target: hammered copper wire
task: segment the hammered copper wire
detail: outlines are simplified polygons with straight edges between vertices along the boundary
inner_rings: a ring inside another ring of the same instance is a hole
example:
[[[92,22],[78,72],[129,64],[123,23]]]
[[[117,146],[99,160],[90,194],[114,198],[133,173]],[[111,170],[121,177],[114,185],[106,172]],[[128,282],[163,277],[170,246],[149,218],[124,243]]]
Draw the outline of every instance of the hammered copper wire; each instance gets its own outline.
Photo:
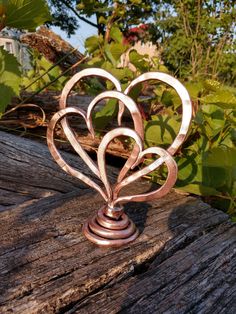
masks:
[[[96,217],[97,221],[101,226],[109,229],[116,230],[124,229],[128,226],[129,222],[129,219],[127,215],[123,213],[121,215],[119,219],[117,220],[113,220],[106,216],[104,210],[105,212],[105,208],[99,209]]]
[[[88,240],[100,246],[107,247],[119,247],[123,245],[130,244],[128,243],[132,242],[138,237],[139,233],[138,229],[136,228],[135,232],[128,237],[126,238],[118,239],[101,237],[99,236],[95,233],[91,232],[90,228],[89,227],[89,223],[88,221],[84,224],[83,228],[83,232],[85,236],[86,236]],[[111,232],[111,236],[112,238],[112,234]]]
[[[177,80],[168,74],[159,72],[152,72],[146,73],[133,80],[123,93],[121,91],[121,86],[118,80],[105,70],[93,68],[84,70],[74,75],[67,83],[62,92],[60,103],[60,109],[53,117],[48,126],[47,135],[48,147],[54,159],[63,170],[79,179],[100,193],[106,203],[104,207],[98,210],[97,214],[86,222],[83,228],[83,232],[89,240],[101,246],[115,247],[129,243],[137,238],[138,231],[134,224],[123,211],[121,204],[129,201],[136,202],[147,201],[162,197],[168,193],[175,183],[177,178],[177,166],[172,156],[179,148],[186,137],[191,120],[192,112],[192,105],[187,91],[183,85]],[[182,120],[179,132],[173,142],[167,150],[157,147],[151,147],[144,150],[143,145],[144,134],[143,125],[141,114],[135,102],[128,95],[136,85],[149,80],[157,80],[166,83],[174,88],[182,101]],[[92,123],[92,113],[96,105],[102,100],[110,98],[118,100],[119,107],[118,118],[119,126],[121,123],[125,107],[126,107],[130,113],[133,120],[134,129],[119,127],[108,132],[103,138],[98,148],[97,157],[97,165],[81,146],[69,124],[67,117],[69,115],[78,115],[84,120],[91,135],[94,137],[94,131]],[[116,90],[102,92],[89,104],[87,112],[77,107],[67,107],[67,100],[70,92],[75,85],[82,79],[89,76],[95,76],[109,80],[113,83]],[[132,138],[135,144],[129,158],[123,166],[117,179],[117,183],[113,185],[109,182],[106,171],[106,167],[105,156],[107,148],[110,142],[119,136],[123,136]],[[103,185],[102,187],[84,174],[67,163],[57,149],[54,142],[54,134],[55,128],[58,123],[60,123],[68,140],[74,149]],[[155,170],[163,164],[167,166],[168,174],[165,183],[159,188],[151,192],[136,195],[120,196],[120,191],[126,186]],[[152,163],[133,173],[127,176],[128,171],[142,164],[143,159],[150,154],[154,156],[158,156]]]

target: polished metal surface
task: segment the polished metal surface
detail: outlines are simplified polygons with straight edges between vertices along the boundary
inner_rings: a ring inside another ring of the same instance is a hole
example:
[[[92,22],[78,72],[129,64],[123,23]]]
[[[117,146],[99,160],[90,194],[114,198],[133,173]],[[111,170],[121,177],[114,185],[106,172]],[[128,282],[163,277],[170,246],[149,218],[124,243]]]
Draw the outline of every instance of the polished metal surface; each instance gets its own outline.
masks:
[[[188,93],[184,86],[177,80],[168,74],[159,72],[151,72],[143,74],[131,82],[123,94],[121,91],[121,85],[118,80],[106,71],[101,69],[92,68],[83,70],[75,75],[68,81],[63,90],[60,101],[60,109],[52,118],[49,124],[47,132],[47,140],[49,149],[53,157],[60,167],[69,174],[81,180],[99,193],[103,198],[106,204],[103,208],[98,210],[97,214],[84,224],[83,231],[84,235],[91,241],[101,246],[111,247],[115,247],[127,244],[136,239],[138,235],[138,230],[134,224],[123,211],[122,204],[128,202],[137,202],[148,201],[165,196],[176,183],[178,168],[172,156],[173,156],[185,140],[191,120],[192,114],[192,107],[190,98]],[[166,83],[175,89],[182,102],[182,121],[179,132],[173,142],[167,150],[159,147],[150,147],[146,149],[143,148],[144,131],[141,114],[136,104],[128,95],[136,85],[149,80],[155,80]],[[112,98],[118,100],[119,108],[117,119],[119,126],[105,134],[98,148],[97,157],[97,163],[95,163],[81,146],[69,124],[68,115],[78,115],[83,118],[92,137],[94,137],[94,130],[92,122],[92,114],[97,104],[102,100]],[[68,96],[73,87],[82,79],[89,76],[95,76],[108,80],[113,83],[115,90],[102,92],[96,97],[90,103],[86,112],[81,109],[72,107],[67,107],[67,102]],[[111,141],[120,136],[131,138],[134,143],[133,149],[128,159],[119,174],[116,184],[113,185],[109,182],[106,171],[105,155],[108,146]],[[63,158],[57,149],[54,142],[54,134],[55,128],[58,123],[60,123],[69,142],[77,153],[100,181],[101,185],[95,182],[90,178],[68,164]],[[161,187],[154,191],[142,194],[123,196],[120,195],[121,190],[128,185],[158,168],[164,164],[167,166],[168,173],[166,181]],[[125,108],[129,111],[133,121],[134,129],[122,127],[122,118]],[[142,165],[144,158],[150,154],[156,156],[153,162],[134,172],[135,167]],[[132,174],[127,175],[130,170],[133,170]]]

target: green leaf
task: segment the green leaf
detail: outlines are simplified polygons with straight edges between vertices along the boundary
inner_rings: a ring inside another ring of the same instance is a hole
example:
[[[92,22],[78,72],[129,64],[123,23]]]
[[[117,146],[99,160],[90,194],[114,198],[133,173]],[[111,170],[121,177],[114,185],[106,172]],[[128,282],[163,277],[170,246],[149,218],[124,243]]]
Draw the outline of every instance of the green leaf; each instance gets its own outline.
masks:
[[[6,1],[2,1],[5,8],[5,13],[6,17],[5,22],[5,26],[22,29],[26,29],[30,31],[34,31],[36,27],[41,25],[47,21],[52,20],[50,15],[48,6],[44,0],[8,0]]]
[[[118,110],[117,101],[116,99],[109,99],[106,104],[100,111],[95,114],[93,121],[94,124],[96,129],[99,130],[103,130],[110,121],[115,114],[116,114]]]
[[[1,94],[0,103],[0,114],[4,112],[6,107],[10,102],[12,97],[15,96],[19,96],[21,77],[20,66],[16,58],[11,54],[10,54],[3,49],[3,47],[0,47],[0,90]]]
[[[183,84],[185,85],[185,86],[190,95],[191,98],[194,99],[198,98],[201,93],[203,89],[202,83],[200,82],[187,82]]]
[[[180,125],[180,123],[176,118],[167,116],[167,115],[160,115],[156,116],[152,116],[152,120],[150,121],[144,121],[145,131],[145,142],[147,146],[162,145],[166,146],[171,144],[176,136],[178,132]]]
[[[111,39],[112,39],[117,43],[123,44],[122,43],[123,39],[123,35],[119,28],[117,26],[113,26],[110,31],[110,35]]]
[[[219,90],[221,86],[220,82],[216,81],[217,80],[208,79],[204,81],[203,84],[206,89],[210,91],[215,91]]]
[[[208,95],[202,98],[201,100],[206,104],[214,104],[222,108],[223,109],[236,109],[236,98],[235,94],[228,90],[219,90],[212,94]]]
[[[132,64],[139,70],[142,72],[144,72],[148,70],[149,66],[148,62],[145,61],[145,56],[141,55],[134,49],[132,49],[129,53],[129,59]]]
[[[103,40],[102,36],[92,36],[88,38],[85,41],[85,47],[89,54],[90,53],[94,53],[98,48],[99,50],[100,46],[101,42],[103,42]]]
[[[105,44],[104,49],[105,54],[107,58],[112,64],[115,68],[117,64],[117,63],[111,52],[110,47],[110,45],[109,44]]]
[[[173,97],[171,92],[167,90],[164,90],[161,97],[161,103],[165,105],[167,107],[172,106],[173,104]]]
[[[129,81],[133,79],[133,72],[128,68],[117,68],[113,67],[112,63],[108,61],[107,61],[102,64],[102,68],[106,70],[116,77],[118,79],[123,83]]]
[[[178,166],[178,179],[176,185],[179,188],[185,191],[199,195],[221,195],[227,192],[232,194],[233,184],[234,180],[232,174],[229,173],[234,171],[231,164],[228,169],[223,165],[219,166],[217,161],[218,154],[217,150],[213,149],[209,151],[202,154],[198,153],[193,153],[190,155],[185,154],[182,158],[178,157],[176,159]],[[210,157],[213,157],[213,162],[211,163]],[[225,161],[228,162],[229,160]]]
[[[203,173],[204,179],[208,186],[211,186],[216,188],[219,190],[225,191],[231,193],[233,193],[236,180],[236,149],[234,148],[227,147],[221,146],[223,147],[217,147],[207,152],[203,155],[203,159],[202,163],[203,167]]]
[[[194,184],[198,185],[199,183],[203,184],[202,173],[201,160],[202,162],[201,156],[200,154],[194,153],[189,154],[185,153],[185,155],[180,158],[181,157],[176,157],[176,161],[178,166],[178,177],[177,186],[180,187],[185,187],[185,186],[190,184]]]
[[[215,105],[204,105],[202,106],[202,110],[205,114],[204,117],[204,121],[206,121],[207,122],[205,126],[206,134],[209,137],[207,138],[211,138],[215,136],[219,133],[221,132],[225,125],[226,121],[224,115],[224,110]]]
[[[236,179],[236,166],[235,162],[236,154],[236,149],[224,147],[217,147],[202,153],[198,152],[190,155],[185,154],[182,158],[178,157],[176,159],[178,166],[178,180],[176,186],[186,191],[200,195],[219,195],[227,193],[233,196]]]
[[[87,65],[93,67],[101,67],[101,66],[103,62],[103,60],[98,56],[93,58],[87,62]]]
[[[222,167],[222,166],[225,167],[232,169],[234,168],[236,171],[236,148],[232,149],[221,147],[217,147],[219,148],[212,149],[211,151],[207,152],[205,157],[204,160],[204,164],[205,166]],[[235,180],[236,178],[236,172],[235,174]]]
[[[40,58],[39,60],[39,57],[37,61],[38,65],[40,62],[40,67],[44,69],[46,71],[50,69],[52,65],[52,63],[48,61],[45,57]]]
[[[113,41],[110,45],[110,51],[113,57],[116,61],[119,61],[122,54],[127,50],[127,46],[125,45],[123,45],[119,43],[113,43]]]
[[[99,18],[98,23],[100,24],[104,24],[104,26],[107,22],[107,19],[103,16],[101,15]]]

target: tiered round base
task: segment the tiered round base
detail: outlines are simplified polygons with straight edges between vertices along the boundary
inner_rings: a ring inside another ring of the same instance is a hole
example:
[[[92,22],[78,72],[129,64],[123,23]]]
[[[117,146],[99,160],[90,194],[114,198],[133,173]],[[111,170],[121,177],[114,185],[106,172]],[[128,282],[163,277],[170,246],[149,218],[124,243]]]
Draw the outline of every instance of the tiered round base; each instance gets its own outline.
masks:
[[[138,236],[139,232],[135,225],[128,217],[124,212],[119,219],[115,219],[108,217],[105,213],[105,208],[103,208],[98,211],[97,215],[92,218],[86,222],[83,228],[83,232],[86,237],[92,242],[100,246],[109,247],[118,247],[129,243],[135,240]]]

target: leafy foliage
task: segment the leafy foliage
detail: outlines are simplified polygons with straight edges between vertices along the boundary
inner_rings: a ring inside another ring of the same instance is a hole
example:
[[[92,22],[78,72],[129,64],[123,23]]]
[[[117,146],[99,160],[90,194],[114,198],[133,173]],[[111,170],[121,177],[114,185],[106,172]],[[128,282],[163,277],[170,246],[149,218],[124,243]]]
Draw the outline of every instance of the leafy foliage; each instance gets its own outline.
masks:
[[[10,102],[12,97],[16,95],[19,95],[21,78],[20,66],[15,57],[4,50],[3,47],[0,47],[0,89],[1,93],[0,106],[0,115],[4,112],[6,107],[9,103]]]
[[[194,106],[195,114],[188,137],[181,150],[176,157],[179,169],[177,188],[192,193],[206,197],[211,196],[210,201],[217,201],[216,205],[235,214],[236,185],[235,166],[236,150],[235,146],[236,140],[235,126],[236,122],[236,89],[222,84],[218,81],[211,79],[201,79],[197,81],[189,81],[184,83],[189,91]],[[181,121],[181,102],[175,90],[163,84],[150,82],[133,90],[131,95],[137,103],[144,118],[145,138],[146,147],[155,145],[167,148],[172,143],[178,132]],[[106,69],[121,80],[123,90],[132,79],[145,71],[168,71],[158,58],[149,59],[148,56],[142,56],[135,50],[125,45],[124,40],[116,25],[112,26],[109,39],[102,35],[90,37],[86,41],[86,47],[91,57],[88,66],[96,66]],[[110,100],[103,109],[95,115],[95,121],[97,128],[102,129],[117,112],[117,104]],[[121,56],[124,52],[129,53],[129,59],[134,68],[121,67]],[[152,172],[152,180],[162,183],[166,176],[165,172]],[[113,88],[108,83],[106,88]]]
[[[51,19],[50,15],[49,10],[44,0],[1,0],[0,3],[2,13],[1,16],[2,28],[6,26],[14,28],[23,29],[27,29],[30,31],[35,30],[36,27]]]
[[[70,34],[74,33],[79,25],[79,21],[82,20],[92,25],[98,29],[98,33],[105,36],[108,39],[110,35],[110,30],[115,23],[129,39],[136,38],[137,32],[133,37],[132,32],[133,27],[144,23],[146,27],[143,31],[142,36],[143,40],[149,40],[156,43],[162,53],[162,59],[167,67],[179,77],[186,78],[199,79],[204,77],[216,79],[231,84],[235,81],[236,76],[235,55],[236,44],[235,39],[235,27],[236,13],[234,0],[226,1],[199,1],[185,0],[165,1],[147,0],[143,1],[137,0],[116,1],[112,0],[47,0],[51,5],[54,19],[53,24],[59,26]],[[96,22],[90,22],[89,17],[96,15]]]
[[[139,0],[127,0],[123,1],[99,0],[47,0],[47,1],[51,8],[53,19],[49,24],[59,26],[62,30],[66,31],[69,36],[77,30],[81,20],[96,28],[99,34],[103,34],[110,28],[109,25],[111,25],[115,22],[123,32],[127,31],[130,26],[137,25],[145,22],[150,19],[150,16],[154,16],[156,6],[155,1],[147,0],[143,1]],[[90,17],[95,16],[96,22],[91,22]]]
[[[192,79],[204,77],[217,78],[225,82],[233,82],[236,77],[236,61],[235,50],[236,46],[235,37],[235,22],[236,18],[235,1],[199,1],[180,0],[176,1],[162,1],[157,5],[158,9],[155,18],[157,39],[160,43],[162,51],[162,57],[168,67],[180,77],[192,77]]]
[[[213,82],[217,88],[213,87],[206,81],[196,83],[188,83],[190,93],[194,104],[198,106],[198,110],[193,121],[191,131],[181,151],[177,156],[177,161],[179,169],[177,185],[176,186],[185,191],[199,195],[210,196],[215,196],[214,199],[225,200],[216,204],[232,212],[235,210],[236,190],[236,165],[235,161],[236,155],[236,149],[235,145],[236,141],[235,131],[236,121],[236,104],[235,99],[236,93],[236,89],[231,88],[224,86],[219,87],[218,82]],[[145,138],[147,146],[156,145],[160,145],[166,147],[173,141],[179,129],[178,106],[174,107],[174,99],[170,107],[170,98],[166,104],[166,100],[162,96],[162,103],[164,111],[168,109],[169,117],[164,114],[149,117],[151,119],[145,122]],[[165,178],[157,172],[152,174],[154,181],[161,181]]]
[[[38,26],[44,22],[50,19],[50,16],[48,8],[44,0],[0,0],[0,30],[7,26],[22,29],[34,30]],[[20,87],[21,79],[21,73],[20,66],[17,61],[15,57],[4,51],[3,47],[0,47],[0,62],[1,66],[0,77],[0,90],[1,94],[0,109],[0,114],[2,114],[13,96],[18,96]]]
[[[44,57],[34,52],[33,59],[32,69],[27,72],[24,76],[22,81],[22,85],[26,90],[31,91],[37,91],[43,88],[43,87],[51,82],[56,81],[48,87],[48,89],[53,90],[62,90],[67,79],[67,77],[63,76],[61,76],[61,71],[59,67],[58,66],[54,66]],[[54,79],[59,78],[56,80]]]
[[[51,21],[47,23],[47,25],[51,25],[59,27],[69,35],[69,36],[75,34],[75,32],[79,27],[79,21],[78,16],[75,15],[74,11],[76,12],[75,8],[76,6],[76,0],[47,0],[49,6],[51,11],[52,19]]]
[[[87,17],[89,17],[95,14],[96,15],[97,25],[100,34],[105,34],[108,29],[115,23],[123,32],[127,31],[129,27],[133,25],[137,25],[146,21],[154,14],[156,5],[155,6],[155,1],[147,0],[142,1],[140,0],[111,1],[111,0],[102,1],[94,0],[77,0],[77,8],[80,13],[81,14]]]

